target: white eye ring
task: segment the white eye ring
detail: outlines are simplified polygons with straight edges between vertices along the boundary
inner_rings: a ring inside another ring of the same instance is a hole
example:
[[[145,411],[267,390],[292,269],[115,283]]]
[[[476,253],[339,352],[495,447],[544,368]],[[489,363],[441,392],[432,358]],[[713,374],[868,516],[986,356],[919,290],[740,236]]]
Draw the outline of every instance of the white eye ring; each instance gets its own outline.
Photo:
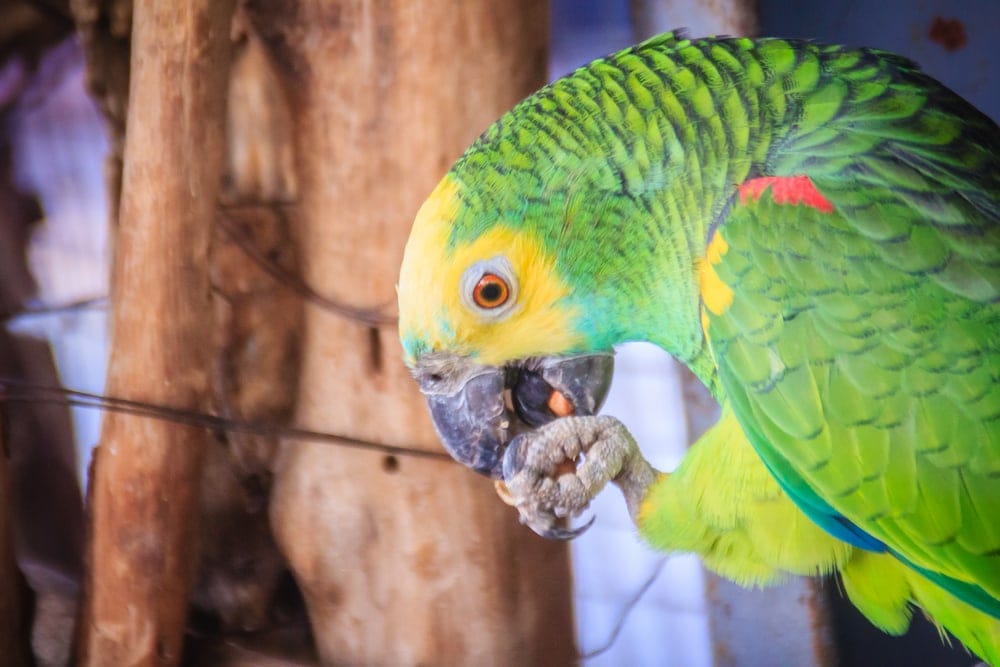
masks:
[[[518,285],[510,262],[504,256],[497,256],[492,258],[475,262],[463,274],[460,282],[461,298],[463,304],[472,311],[487,320],[497,321],[509,316],[516,306],[518,294]]]

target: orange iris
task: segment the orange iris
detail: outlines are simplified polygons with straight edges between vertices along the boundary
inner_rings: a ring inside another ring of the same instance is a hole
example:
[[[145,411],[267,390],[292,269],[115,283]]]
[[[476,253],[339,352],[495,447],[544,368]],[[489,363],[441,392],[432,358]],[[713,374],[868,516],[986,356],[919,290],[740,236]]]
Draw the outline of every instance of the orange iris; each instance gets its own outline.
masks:
[[[476,285],[473,291],[473,300],[480,307],[489,309],[496,308],[504,304],[508,299],[510,294],[508,284],[503,278],[491,273],[487,273],[482,276]]]

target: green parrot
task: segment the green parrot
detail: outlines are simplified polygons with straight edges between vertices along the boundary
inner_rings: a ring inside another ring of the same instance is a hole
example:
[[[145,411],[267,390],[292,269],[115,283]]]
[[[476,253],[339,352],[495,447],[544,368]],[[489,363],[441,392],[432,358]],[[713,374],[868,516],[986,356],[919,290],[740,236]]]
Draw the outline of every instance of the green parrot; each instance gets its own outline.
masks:
[[[892,634],[904,633],[916,606],[985,660],[1000,666],[1000,130],[995,123],[902,57],[887,52],[778,39],[713,38],[693,40],[667,33],[581,68],[524,100],[483,133],[449,171],[419,211],[405,250],[398,287],[400,339],[444,445],[457,460],[504,483],[524,522],[545,536],[572,537],[559,519],[580,513],[609,480],[620,487],[640,535],[658,550],[697,552],[708,567],[744,585],[764,585],[786,574],[840,573],[847,596],[875,625]],[[650,340],[688,366],[721,402],[721,417],[669,475],[652,469],[621,421],[597,413],[609,386],[614,345]]]

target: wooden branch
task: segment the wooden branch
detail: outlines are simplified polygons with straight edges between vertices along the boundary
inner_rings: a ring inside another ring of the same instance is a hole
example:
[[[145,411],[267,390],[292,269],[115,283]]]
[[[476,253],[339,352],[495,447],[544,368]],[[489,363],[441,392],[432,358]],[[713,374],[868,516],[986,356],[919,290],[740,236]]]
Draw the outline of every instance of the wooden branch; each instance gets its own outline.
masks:
[[[232,3],[215,0],[138,0],[134,7],[131,76],[119,231],[112,298],[112,348],[107,387],[108,393],[183,408],[204,407],[209,387],[210,294],[207,262],[210,234],[218,197],[223,149],[223,125]],[[93,521],[79,652],[82,665],[171,665],[179,661],[188,595],[194,568],[199,468],[207,437],[203,430],[164,422],[108,415],[104,422],[91,493]]]
[[[112,229],[117,229],[121,192],[125,129],[129,90],[129,59],[133,0],[68,0],[68,6],[87,61],[86,84],[93,98],[98,104],[106,123],[109,149],[105,159],[105,170],[109,199],[109,219]]]
[[[29,640],[30,632],[25,614],[24,596],[26,592],[24,582],[15,559],[11,515],[10,481],[7,462],[8,456],[5,437],[6,425],[2,414],[0,414],[0,583],[0,646],[0,657],[12,667],[26,667],[32,664],[32,659]]]
[[[251,21],[270,51],[295,108],[305,281],[320,293],[359,308],[393,303],[403,246],[418,207],[453,160],[499,114],[545,81],[547,24],[546,4],[530,0],[384,2],[352,0],[261,4]],[[411,665],[568,664],[575,661],[567,546],[543,541],[518,524],[514,512],[495,497],[492,482],[449,462],[382,455],[298,442],[284,452],[272,498],[272,525],[306,598],[320,654],[326,663]],[[422,399],[403,365],[395,326],[374,327],[310,306],[306,314],[304,359],[297,421],[302,425],[398,446],[440,450]]]

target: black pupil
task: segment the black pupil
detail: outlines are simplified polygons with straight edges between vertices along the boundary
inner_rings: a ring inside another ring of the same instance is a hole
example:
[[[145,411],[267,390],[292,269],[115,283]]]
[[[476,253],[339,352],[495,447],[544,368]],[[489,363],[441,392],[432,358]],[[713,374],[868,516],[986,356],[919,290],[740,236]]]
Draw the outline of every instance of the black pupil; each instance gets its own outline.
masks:
[[[481,299],[486,302],[493,302],[498,300],[502,297],[503,291],[502,287],[497,282],[489,282],[481,287],[480,294]]]

